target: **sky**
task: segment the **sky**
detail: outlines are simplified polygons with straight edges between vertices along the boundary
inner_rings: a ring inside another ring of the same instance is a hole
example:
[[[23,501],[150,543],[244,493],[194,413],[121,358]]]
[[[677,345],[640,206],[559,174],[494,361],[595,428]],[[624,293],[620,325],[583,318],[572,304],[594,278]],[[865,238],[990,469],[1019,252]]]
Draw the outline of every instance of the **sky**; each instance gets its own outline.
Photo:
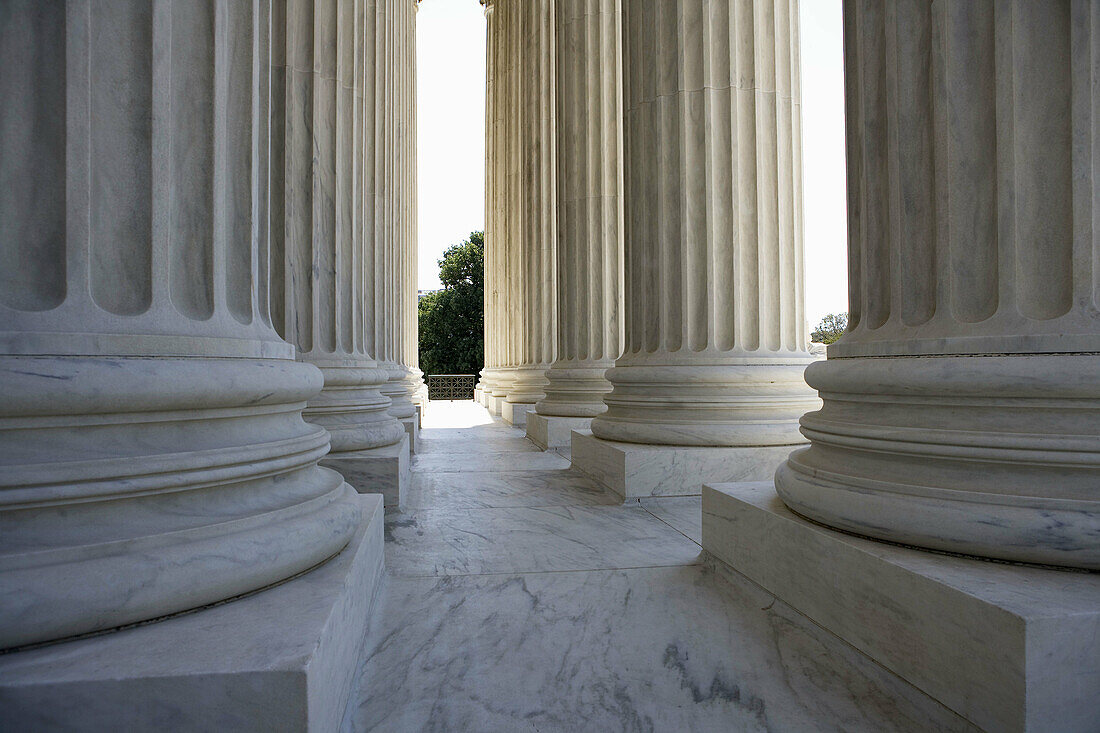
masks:
[[[440,288],[437,262],[445,248],[484,228],[484,140],[485,20],[478,0],[422,0],[417,18],[419,238],[419,289]],[[825,314],[847,311],[846,221],[841,0],[803,0],[800,4],[801,26],[806,302],[806,319],[815,326]]]

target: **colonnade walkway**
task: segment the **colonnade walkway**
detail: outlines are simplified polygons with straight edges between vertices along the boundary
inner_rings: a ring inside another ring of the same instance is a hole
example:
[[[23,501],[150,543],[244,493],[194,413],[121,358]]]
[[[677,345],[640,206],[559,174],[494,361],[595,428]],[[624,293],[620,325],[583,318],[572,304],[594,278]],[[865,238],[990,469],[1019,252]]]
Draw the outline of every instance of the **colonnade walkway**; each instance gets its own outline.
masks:
[[[570,469],[567,452],[541,452],[523,434],[471,402],[432,402],[427,411],[405,506],[387,515],[385,549],[386,575],[343,726],[346,731],[817,731],[969,730],[967,723],[756,586],[716,566],[700,550],[700,498],[651,499],[626,503]]]

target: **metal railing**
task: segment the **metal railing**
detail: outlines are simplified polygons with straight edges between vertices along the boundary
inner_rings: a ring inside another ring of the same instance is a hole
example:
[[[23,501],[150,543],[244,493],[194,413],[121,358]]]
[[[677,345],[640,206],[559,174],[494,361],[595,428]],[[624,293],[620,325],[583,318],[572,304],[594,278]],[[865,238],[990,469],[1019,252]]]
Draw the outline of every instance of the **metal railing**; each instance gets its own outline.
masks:
[[[429,400],[473,400],[476,375],[435,374],[428,376],[427,381]]]

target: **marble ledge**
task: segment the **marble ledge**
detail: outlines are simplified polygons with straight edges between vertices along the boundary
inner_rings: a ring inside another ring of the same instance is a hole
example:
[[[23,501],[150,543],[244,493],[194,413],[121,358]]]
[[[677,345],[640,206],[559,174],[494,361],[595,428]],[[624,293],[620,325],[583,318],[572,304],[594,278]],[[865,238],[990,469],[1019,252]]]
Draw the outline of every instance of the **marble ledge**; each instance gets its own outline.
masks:
[[[408,490],[411,468],[407,435],[403,435],[396,444],[367,450],[330,454],[321,461],[321,465],[337,470],[352,487],[362,494],[382,494],[385,507],[401,507]]]
[[[205,731],[332,731],[338,728],[348,701],[383,572],[383,507],[380,495],[360,496],[363,518],[359,532],[343,552],[318,567],[280,585],[223,604],[120,631],[0,656],[0,728],[7,730],[96,731],[141,730]]]
[[[596,437],[590,431],[574,430],[572,434],[571,455],[572,466],[626,499],[654,496],[700,495],[704,483],[735,481],[757,481],[770,479],[777,468],[797,446],[727,447],[698,447],[636,444],[604,440]]]
[[[517,428],[525,428],[529,413],[533,415],[535,408],[535,404],[531,403],[515,403],[506,401],[501,404],[501,416],[504,421],[510,425]]]
[[[571,431],[576,430],[590,430],[592,417],[584,417],[545,416],[532,411],[527,417],[526,430],[526,436],[540,448],[546,450],[571,446]]]
[[[417,454],[419,447],[420,433],[419,418],[415,415],[411,417],[399,419],[406,431],[408,438],[408,449],[411,454]]]
[[[702,497],[703,549],[960,715],[986,731],[1095,731],[1100,709],[1100,574],[1003,563],[930,552],[856,537],[814,524],[791,512],[777,496],[771,481],[706,486]]]

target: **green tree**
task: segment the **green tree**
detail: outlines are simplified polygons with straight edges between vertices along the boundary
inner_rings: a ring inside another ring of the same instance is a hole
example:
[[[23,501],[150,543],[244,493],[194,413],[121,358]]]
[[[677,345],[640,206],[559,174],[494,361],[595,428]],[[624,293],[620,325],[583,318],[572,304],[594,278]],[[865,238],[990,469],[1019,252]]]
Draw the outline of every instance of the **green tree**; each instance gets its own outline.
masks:
[[[419,353],[420,367],[426,375],[437,374],[477,374],[483,364],[484,349],[483,334],[484,252],[484,232],[472,232],[467,240],[449,247],[438,262],[443,289],[421,297],[418,304]]]
[[[841,313],[839,314],[829,314],[824,317],[817,327],[813,331],[811,335],[811,341],[817,343],[830,344],[836,341],[843,335],[847,328],[848,322],[848,313]]]

